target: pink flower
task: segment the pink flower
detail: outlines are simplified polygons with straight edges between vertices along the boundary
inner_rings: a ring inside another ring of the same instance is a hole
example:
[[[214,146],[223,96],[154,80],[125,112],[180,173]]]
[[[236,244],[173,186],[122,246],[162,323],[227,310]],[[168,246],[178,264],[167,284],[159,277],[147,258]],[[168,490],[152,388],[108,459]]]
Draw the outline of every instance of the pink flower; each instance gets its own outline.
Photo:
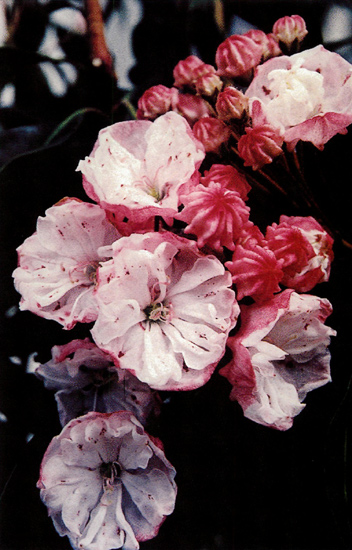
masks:
[[[292,43],[296,41],[301,42],[308,33],[304,19],[298,15],[293,15],[291,16],[286,16],[279,19],[274,23],[272,31],[277,40],[290,47]]]
[[[282,279],[283,275],[280,263],[276,258],[273,252],[266,246],[261,246],[250,241],[244,245],[236,244],[231,262],[226,262],[225,266],[231,271],[233,283],[236,285],[238,301],[246,296],[250,296],[257,302],[263,302],[273,297],[273,294],[281,290],[279,284]]]
[[[216,52],[216,65],[218,69],[217,73],[220,76],[231,78],[240,77],[246,77],[250,71],[256,67],[260,63],[262,55],[262,46],[246,35],[234,35],[229,37],[223,42],[221,43]]]
[[[253,80],[246,92],[246,96],[250,99],[250,113],[254,110],[261,110],[266,122],[279,132],[288,146],[289,150],[293,150],[299,140],[312,142],[318,149],[323,149],[325,143],[338,133],[345,134],[348,126],[352,121],[352,69],[350,64],[339,55],[328,51],[322,45],[290,57],[286,56],[271,59],[259,67]]]
[[[108,413],[120,410],[127,410],[133,413],[144,426],[151,413],[158,414],[160,406],[156,393],[126,370],[118,369],[111,358],[87,338],[83,340],[75,340],[65,345],[52,347],[52,359],[44,364],[38,366],[35,371],[36,376],[42,379],[47,389],[56,391],[55,395],[61,424],[63,426],[73,419],[94,410],[103,413]]]
[[[231,134],[230,128],[220,120],[216,118],[208,116],[205,116],[196,122],[192,129],[195,136],[204,146],[206,152],[211,152],[218,153],[222,145],[226,143],[229,139]]]
[[[200,118],[206,116],[211,116],[214,112],[210,104],[203,98],[199,96],[188,93],[178,93],[174,98],[172,106],[172,110],[177,113],[183,116],[192,127]]]
[[[317,284],[328,280],[333,256],[332,246],[334,241],[315,219],[311,217],[294,217],[280,216],[280,223],[268,227],[266,237],[268,241],[268,245],[278,259],[284,263],[282,267],[284,274],[282,283],[286,286],[301,292],[308,292]]]
[[[140,541],[148,540],[156,536],[160,527],[166,516],[173,512],[176,496],[175,471],[163,453],[160,442],[154,441],[145,433],[142,426],[130,412],[120,411],[108,414],[93,412],[71,421],[51,442],[43,458],[38,486],[42,500],[47,507],[56,529],[61,536],[67,535],[74,549],[97,550],[109,550],[121,548],[125,550],[138,550]]]
[[[212,182],[220,183],[224,187],[232,191],[236,191],[245,202],[248,198],[248,194],[251,188],[246,179],[236,168],[230,165],[213,164],[209,170],[204,172],[204,176],[200,178],[200,182],[207,187]]]
[[[156,85],[145,91],[138,101],[137,119],[146,119],[153,120],[159,116],[171,110],[175,95],[179,92],[174,88],[168,88],[162,85]]]
[[[155,389],[184,390],[199,387],[207,382],[224,352],[228,333],[235,324],[239,312],[234,292],[230,288],[231,276],[214,256],[205,256],[198,249],[195,243],[169,232],[129,236],[116,241],[112,259],[100,270],[95,294],[100,313],[92,330],[93,338],[99,347],[112,355],[117,365],[132,372],[135,376]]]
[[[202,247],[207,245],[217,251],[222,251],[224,246],[231,250],[235,247],[234,242],[240,233],[243,225],[248,221],[249,215],[249,209],[245,204],[237,191],[233,191],[225,187],[220,182],[210,181],[207,187],[200,184],[189,194],[180,197],[186,208],[176,217],[188,224],[184,231],[187,234],[193,234],[197,236],[198,247]]]
[[[188,124],[182,117],[170,111],[153,121],[128,121],[115,124],[100,131],[98,139],[90,156],[79,163],[78,168],[83,174],[83,184],[88,195],[105,209],[114,213],[117,219],[123,220],[126,216],[133,223],[143,223],[153,216],[160,215],[170,224],[179,204],[179,192],[182,185],[187,184],[199,166],[204,157],[203,147],[194,137]]]
[[[105,213],[99,206],[73,199],[66,199],[47,210],[44,217],[39,217],[37,223],[37,231],[18,248],[18,267],[13,273],[15,288],[22,296],[20,304],[20,310],[29,310],[44,318],[54,320],[62,324],[66,329],[70,329],[78,322],[90,322],[96,319],[97,312],[93,292],[98,265],[110,255],[106,246],[112,244],[119,236],[116,230],[106,219]]]
[[[227,341],[233,353],[233,360],[219,372],[233,385],[230,398],[239,402],[243,409],[246,417],[261,424],[281,430],[285,430],[291,427],[294,418],[304,407],[303,400],[308,392],[325,384],[330,380],[330,355],[327,348],[331,336],[336,334],[334,330],[324,325],[324,321],[332,311],[331,305],[327,300],[309,295],[299,295],[291,290],[285,290],[267,303],[241,307],[241,327],[238,333]]]
[[[231,86],[226,86],[224,90],[219,93],[216,103],[216,110],[220,119],[224,121],[229,122],[234,119],[237,120],[241,119],[245,114],[248,108],[248,98],[241,91],[236,88]]]
[[[278,156],[283,152],[281,146],[283,142],[282,138],[279,132],[268,124],[264,124],[253,128],[247,126],[245,129],[246,134],[241,136],[238,142],[238,150],[239,154],[244,161],[244,166],[250,166],[254,170],[261,169],[264,165],[269,164]]]

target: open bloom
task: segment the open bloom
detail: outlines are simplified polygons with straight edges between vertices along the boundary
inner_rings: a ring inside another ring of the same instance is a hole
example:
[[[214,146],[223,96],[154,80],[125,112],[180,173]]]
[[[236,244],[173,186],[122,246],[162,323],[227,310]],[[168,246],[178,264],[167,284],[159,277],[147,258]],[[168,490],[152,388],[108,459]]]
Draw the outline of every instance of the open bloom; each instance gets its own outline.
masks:
[[[139,548],[139,541],[147,540],[156,536],[163,519],[173,511],[176,497],[175,470],[165,457],[160,442],[154,441],[145,433],[142,426],[130,412],[120,411],[109,414],[91,413],[73,420],[65,426],[61,434],[52,440],[43,458],[38,486],[43,501],[47,507],[56,529],[61,536],[67,535],[74,549],[93,550],[110,550],[114,549],[135,550]]]
[[[44,318],[56,320],[68,330],[78,322],[90,322],[96,319],[96,308],[93,292],[98,265],[108,254],[106,247],[119,237],[117,231],[106,219],[105,213],[99,206],[73,199],[66,199],[47,210],[44,217],[39,217],[37,223],[37,231],[18,248],[18,267],[13,273],[16,290],[22,295],[20,306],[21,310],[29,310]]]
[[[330,380],[330,355],[327,347],[330,341],[330,336],[335,335],[335,331],[323,323],[332,310],[331,305],[327,300],[310,295],[299,295],[291,290],[286,290],[262,305],[257,304],[241,307],[241,327],[238,333],[227,342],[233,353],[233,360],[220,371],[229,381],[233,387],[229,398],[239,401],[246,417],[261,424],[282,430],[290,429],[294,418],[304,407],[303,400],[308,392],[325,384]]]
[[[239,311],[234,292],[230,288],[231,276],[216,257],[203,255],[197,248],[196,243],[164,231],[164,233],[135,234],[121,239],[115,243],[112,260],[99,269],[96,297],[99,308],[98,318],[92,330],[93,337],[98,346],[112,355],[117,365],[130,371],[142,381],[156,389],[183,390],[199,387],[207,382],[224,352],[228,333],[235,324]]]
[[[352,66],[338,54],[328,51],[321,45],[291,56],[283,56],[271,59],[257,68],[256,74],[245,95],[250,99],[250,113],[255,108],[260,108],[268,123],[280,132],[290,151],[293,149],[299,140],[312,142],[318,149],[323,149],[325,143],[338,133],[345,134],[348,126],[352,121]]]
[[[82,172],[84,188],[88,195],[105,209],[114,213],[117,219],[122,220],[126,217],[133,222],[143,222],[156,215],[163,216],[167,222],[171,222],[179,204],[179,190],[182,185],[188,183],[204,157],[203,147],[195,138],[186,120],[172,111],[157,118],[154,122],[143,120],[121,122],[101,130],[97,141],[90,156],[80,162],[77,169]]]
[[[150,414],[159,412],[159,402],[156,392],[152,391],[148,385],[140,381],[128,371],[119,369],[115,366],[111,357],[87,338],[83,340],[78,339],[61,346],[53,346],[52,351],[52,358],[46,363],[38,366],[35,371],[36,376],[44,380],[45,388],[56,391],[55,398],[57,402],[60,421],[63,426],[73,419],[90,411],[106,413],[122,410],[131,411],[144,426]]]

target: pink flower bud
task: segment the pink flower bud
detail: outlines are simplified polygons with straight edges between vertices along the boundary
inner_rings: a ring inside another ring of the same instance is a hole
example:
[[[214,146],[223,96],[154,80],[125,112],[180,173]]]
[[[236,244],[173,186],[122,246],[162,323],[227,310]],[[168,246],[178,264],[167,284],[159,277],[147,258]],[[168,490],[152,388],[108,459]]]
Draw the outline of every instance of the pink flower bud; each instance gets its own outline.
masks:
[[[230,165],[213,164],[209,170],[204,172],[204,176],[200,178],[201,183],[207,188],[211,182],[220,183],[222,187],[235,191],[239,194],[242,200],[246,201],[248,198],[248,194],[251,188],[246,179],[236,168]]]
[[[187,93],[178,93],[174,96],[173,101],[172,110],[183,116],[191,126],[198,120],[202,117],[211,115],[213,112],[212,108],[208,102],[204,99],[202,97]]]
[[[230,136],[231,132],[230,128],[219,119],[212,117],[206,116],[196,122],[193,128],[193,132],[195,136],[204,146],[206,152],[212,152],[217,153],[223,143],[227,142]]]
[[[282,55],[282,52],[278,43],[278,41],[276,37],[273,33],[270,33],[266,35],[268,39],[267,48],[263,54],[263,61],[265,61],[269,59],[270,58],[276,57]]]
[[[255,41],[259,45],[261,46],[262,50],[262,62],[272,57],[282,54],[281,50],[275,37],[271,34],[266,34],[262,31],[258,29],[251,29],[245,33],[245,35]]]
[[[251,166],[255,170],[259,169],[266,164],[271,163],[273,159],[282,153],[282,147],[283,140],[278,131],[277,131],[269,125],[265,124],[254,128],[246,127],[246,134],[242,136],[238,142],[238,150],[239,154],[244,161],[244,166]]]
[[[273,33],[280,42],[284,43],[288,47],[296,40],[300,43],[308,33],[304,19],[298,15],[293,15],[291,16],[286,16],[279,19],[274,23],[273,28]]]
[[[191,55],[184,60],[179,61],[179,62],[175,67],[173,71],[174,82],[174,86],[180,88],[185,87],[189,87],[194,88],[196,80],[203,74],[210,72],[212,68],[215,74],[215,69],[210,65],[205,64],[202,60],[195,56]]]
[[[145,91],[138,101],[137,119],[146,119],[153,120],[159,116],[166,113],[170,110],[173,98],[177,95],[177,90],[174,88],[168,88],[162,85],[156,85]]]
[[[248,72],[260,63],[262,55],[262,46],[246,35],[234,35],[229,37],[223,42],[219,46],[216,53],[216,64],[218,68],[217,75],[231,78],[243,76],[245,77]]]
[[[196,87],[196,91],[201,95],[208,96],[212,96],[216,91],[220,91],[222,89],[223,83],[219,76],[215,75],[215,70],[212,66],[213,71],[210,71],[205,74],[201,75],[196,81],[195,85]]]
[[[248,107],[248,99],[241,91],[236,88],[231,86],[227,86],[223,91],[219,93],[216,104],[216,110],[220,119],[224,121],[230,121],[233,119],[241,119]]]

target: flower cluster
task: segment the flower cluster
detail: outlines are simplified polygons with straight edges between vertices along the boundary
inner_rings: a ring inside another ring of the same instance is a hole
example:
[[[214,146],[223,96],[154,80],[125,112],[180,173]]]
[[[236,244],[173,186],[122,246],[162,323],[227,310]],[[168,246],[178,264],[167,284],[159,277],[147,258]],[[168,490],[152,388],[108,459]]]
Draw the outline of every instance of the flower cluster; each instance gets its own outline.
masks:
[[[216,51],[216,68],[191,55],[174,68],[174,88],[159,85],[147,90],[138,102],[138,120],[119,122],[101,130],[91,153],[78,163],[86,193],[93,203],[67,197],[39,217],[36,232],[18,248],[18,266],[14,273],[15,287],[21,295],[20,308],[61,324],[67,330],[85,322],[91,337],[52,348],[52,359],[35,370],[48,388],[54,390],[63,430],[50,445],[44,457],[38,486],[59,534],[68,535],[74,549],[137,549],[140,541],[155,537],[165,516],[172,512],[176,496],[175,471],[164,456],[161,444],[143,431],[150,415],[161,413],[160,391],[187,391],[202,387],[217,371],[228,380],[230,397],[241,405],[245,416],[255,422],[286,431],[303,408],[306,393],[330,381],[328,344],[335,331],[324,324],[332,309],[328,300],[306,293],[330,278],[333,238],[313,216],[285,215],[260,227],[252,215],[249,195],[254,192],[246,166],[257,171],[294,150],[298,140],[310,141],[319,149],[337,133],[344,133],[352,118],[352,68],[345,60],[321,47],[287,56],[282,51],[296,51],[306,33],[304,21],[297,15],[277,21],[270,36],[258,30],[227,38]]]

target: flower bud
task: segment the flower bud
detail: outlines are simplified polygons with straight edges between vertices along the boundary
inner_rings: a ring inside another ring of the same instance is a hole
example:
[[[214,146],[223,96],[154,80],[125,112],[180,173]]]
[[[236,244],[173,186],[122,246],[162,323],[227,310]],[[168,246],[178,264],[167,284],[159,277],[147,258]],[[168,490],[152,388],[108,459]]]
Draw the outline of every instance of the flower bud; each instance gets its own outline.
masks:
[[[293,15],[291,16],[286,16],[279,19],[274,23],[273,28],[273,32],[274,36],[278,39],[278,41],[284,44],[289,48],[293,43],[294,41],[301,42],[308,33],[304,19],[298,15]]]
[[[170,110],[173,98],[177,95],[177,90],[174,88],[168,88],[162,85],[156,85],[145,91],[143,95],[139,98],[138,102],[137,119],[146,119],[153,120],[159,116],[166,113]]]
[[[183,116],[191,126],[198,120],[202,117],[211,115],[213,112],[212,108],[208,102],[204,99],[202,97],[187,93],[178,93],[173,98],[172,110]]]
[[[282,153],[282,147],[283,140],[278,131],[274,129],[269,125],[265,124],[254,128],[246,127],[246,134],[242,136],[238,142],[238,150],[239,154],[244,161],[244,166],[251,166],[255,170],[259,169],[266,164],[271,163],[273,159]]]
[[[219,46],[216,53],[216,64],[218,68],[217,75],[232,78],[245,76],[250,70],[254,68],[260,63],[262,55],[262,46],[246,35],[234,35],[229,37],[223,42]]]
[[[205,64],[202,60],[196,56],[192,55],[185,59],[178,62],[173,71],[174,82],[174,86],[178,88],[189,87],[194,88],[196,80],[203,74],[208,73],[212,68],[215,74],[215,69],[210,65]]]
[[[248,107],[248,99],[241,91],[234,87],[228,85],[223,91],[219,93],[216,104],[216,110],[220,119],[224,121],[230,121],[233,119],[241,119],[243,115],[246,111]]]
[[[203,74],[197,79],[195,84],[197,92],[201,95],[207,96],[211,97],[216,91],[220,91],[222,89],[223,83],[219,76],[215,75],[215,70],[212,66],[213,71]]]
[[[212,152],[217,153],[223,143],[227,142],[230,136],[231,132],[230,128],[219,119],[212,117],[206,116],[196,122],[193,128],[193,132],[195,136],[204,146],[206,152]]]

